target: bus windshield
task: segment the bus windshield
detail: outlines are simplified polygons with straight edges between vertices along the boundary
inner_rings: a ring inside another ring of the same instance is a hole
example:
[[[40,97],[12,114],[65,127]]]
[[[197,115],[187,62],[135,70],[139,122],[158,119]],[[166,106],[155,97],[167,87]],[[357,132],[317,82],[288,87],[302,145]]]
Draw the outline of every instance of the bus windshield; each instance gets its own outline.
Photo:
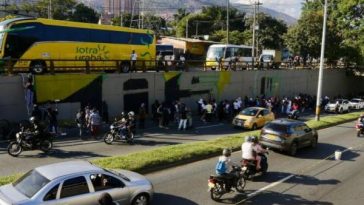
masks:
[[[207,54],[207,58],[211,59],[220,58],[220,57],[224,58],[225,48],[226,47],[210,47]]]

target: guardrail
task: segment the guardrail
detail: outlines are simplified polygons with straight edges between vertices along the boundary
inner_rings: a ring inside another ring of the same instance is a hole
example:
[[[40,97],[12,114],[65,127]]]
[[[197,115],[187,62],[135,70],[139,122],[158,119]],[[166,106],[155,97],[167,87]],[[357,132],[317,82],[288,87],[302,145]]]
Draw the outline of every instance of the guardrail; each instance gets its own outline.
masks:
[[[137,60],[135,63],[129,60],[80,60],[58,59],[41,59],[37,60],[31,59],[2,59],[0,63],[0,72],[7,74],[11,74],[21,72],[32,72],[38,74],[47,72],[53,74],[57,72],[82,72],[87,73],[104,71],[102,72],[113,72],[126,73],[135,70],[145,72],[149,70],[160,71],[195,71],[201,70],[206,71],[210,70],[225,71],[229,70],[233,71],[246,70],[280,69],[319,69],[319,62],[314,63],[310,62],[305,63],[289,62],[283,62],[278,64],[274,63],[257,62],[252,67],[252,62],[232,60],[228,61],[223,60],[219,61],[191,60],[182,61],[180,60]],[[358,69],[358,66],[351,66],[336,62],[331,64],[325,64],[325,68],[330,69]]]

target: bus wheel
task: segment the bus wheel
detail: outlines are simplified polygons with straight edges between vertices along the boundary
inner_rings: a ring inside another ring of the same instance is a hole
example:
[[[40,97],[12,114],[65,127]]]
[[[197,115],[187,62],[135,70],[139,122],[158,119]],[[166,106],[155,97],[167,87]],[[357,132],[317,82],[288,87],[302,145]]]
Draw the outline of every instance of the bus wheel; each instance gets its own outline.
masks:
[[[34,74],[43,74],[46,70],[46,63],[43,61],[33,61],[30,66],[30,72]]]
[[[128,73],[130,70],[130,64],[125,62],[121,64],[120,69],[122,73]]]

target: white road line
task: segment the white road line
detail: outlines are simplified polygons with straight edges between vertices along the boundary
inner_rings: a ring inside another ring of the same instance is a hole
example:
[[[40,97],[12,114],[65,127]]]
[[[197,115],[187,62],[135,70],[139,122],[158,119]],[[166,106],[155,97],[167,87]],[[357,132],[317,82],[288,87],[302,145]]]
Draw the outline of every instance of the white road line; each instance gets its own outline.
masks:
[[[207,128],[220,126],[224,125],[224,123],[220,123],[218,124],[205,126],[201,126],[194,128],[197,129],[203,129]]]

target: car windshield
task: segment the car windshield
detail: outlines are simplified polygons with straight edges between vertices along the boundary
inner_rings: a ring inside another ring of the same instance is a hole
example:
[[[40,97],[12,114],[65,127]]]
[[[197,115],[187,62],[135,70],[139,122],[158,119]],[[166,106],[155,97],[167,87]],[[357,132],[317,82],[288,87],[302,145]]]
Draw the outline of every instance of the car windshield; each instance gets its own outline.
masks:
[[[265,127],[265,129],[270,129],[270,130],[282,133],[287,133],[288,130],[287,127],[288,129],[287,125],[272,123],[268,123]]]
[[[241,112],[242,115],[252,116],[256,116],[256,114],[257,114],[259,110],[255,108],[247,108],[242,111]]]
[[[129,178],[122,174],[113,170],[103,169],[105,172],[111,173],[120,177],[125,180],[129,182],[131,181]]]
[[[359,100],[355,99],[352,99],[351,102],[355,103],[359,103]]]
[[[330,101],[330,104],[334,104],[338,103],[341,104],[342,102],[342,100],[334,100]]]
[[[29,198],[33,197],[40,189],[50,182],[51,181],[39,173],[35,170],[31,170],[33,171],[30,171],[13,183],[13,186],[20,192]]]
[[[212,59],[219,58],[221,58],[219,57],[224,58],[225,47],[210,47],[207,54],[207,58]]]

